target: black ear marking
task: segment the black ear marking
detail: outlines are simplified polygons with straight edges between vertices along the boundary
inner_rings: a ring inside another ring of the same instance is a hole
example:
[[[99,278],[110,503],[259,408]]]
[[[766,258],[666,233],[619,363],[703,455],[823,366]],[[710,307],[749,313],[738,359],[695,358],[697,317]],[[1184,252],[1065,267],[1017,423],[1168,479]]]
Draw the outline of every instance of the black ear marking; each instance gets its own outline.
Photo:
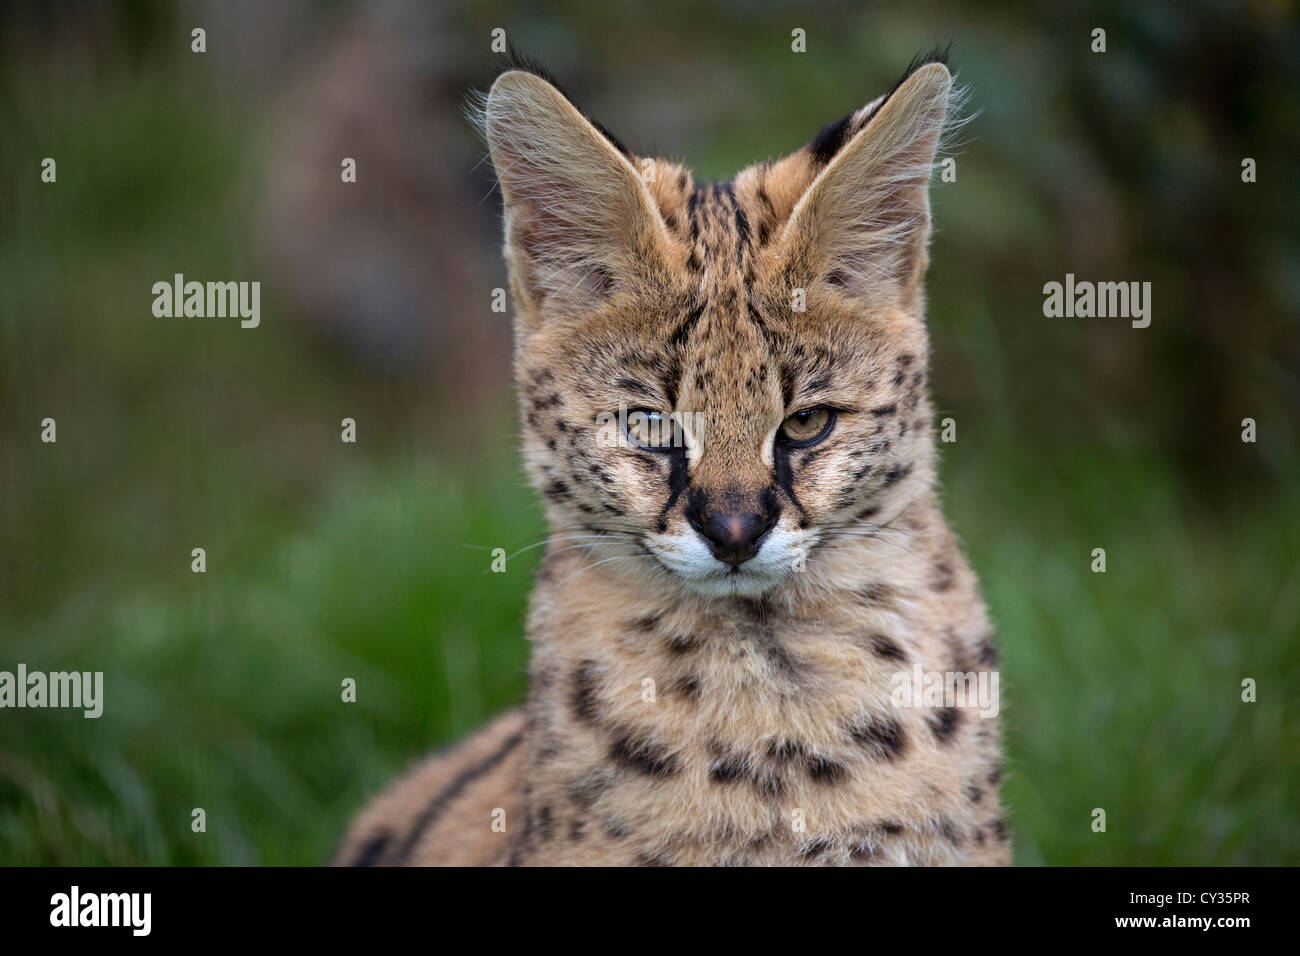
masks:
[[[942,47],[936,46],[913,57],[902,75],[869,113],[863,116],[859,122],[854,122],[855,111],[824,127],[806,146],[811,158],[819,166],[828,165],[854,134],[865,127],[895,93],[916,71],[929,64],[938,63],[948,67],[951,46],[951,41]]]
[[[847,142],[851,132],[853,113],[849,113],[839,120],[828,125],[808,144],[807,148],[814,162],[820,165],[827,165]]]
[[[885,105],[893,95],[913,74],[926,65],[937,63],[951,69],[950,62],[951,41],[941,47],[937,45],[913,57],[902,75],[885,95],[881,98],[874,108],[863,120],[864,127]]]

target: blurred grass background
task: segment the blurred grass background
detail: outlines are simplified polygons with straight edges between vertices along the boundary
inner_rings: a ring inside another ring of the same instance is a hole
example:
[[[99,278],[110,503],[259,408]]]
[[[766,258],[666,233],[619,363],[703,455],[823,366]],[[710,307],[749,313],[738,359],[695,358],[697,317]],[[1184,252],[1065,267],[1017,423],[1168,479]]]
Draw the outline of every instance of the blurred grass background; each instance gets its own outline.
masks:
[[[958,151],[958,182],[934,187],[937,232],[930,278],[936,408],[958,421],[958,442],[943,447],[947,510],[982,578],[1002,640],[1009,816],[1020,864],[1300,863],[1300,546],[1299,206],[1300,54],[1293,3],[1186,3],[657,4],[653,9],[492,3],[67,3],[10,5],[0,24],[0,669],[104,670],[106,713],[0,710],[0,863],[322,863],[359,802],[423,751],[452,741],[524,695],[523,611],[537,550],[489,575],[490,547],[513,552],[540,539],[544,523],[515,461],[506,318],[489,311],[491,287],[504,286],[490,173],[459,113],[463,91],[491,80],[493,27],[540,60],[633,149],[687,158],[703,180],[796,148],[823,125],[887,89],[915,51],[949,40],[977,116]],[[1124,320],[1044,320],[1041,286],[1064,276],[1153,282],[1153,326],[1133,331]],[[262,327],[243,331],[234,319],[155,320],[150,286],[178,271],[193,279],[262,281]],[[338,183],[340,157],[358,157],[358,184]],[[208,29],[208,54],[188,52],[194,25]],[[1108,29],[1108,53],[1088,52],[1092,27]],[[39,183],[42,157],[58,159],[58,183]],[[1240,182],[1241,157],[1257,158],[1259,183]],[[792,28],[808,30],[808,54],[789,53]],[[341,418],[357,419],[357,444],[339,442]],[[207,574],[190,573],[191,548],[207,549]],[[1258,444],[1239,441],[1245,416],[1259,421]],[[1094,547],[1107,549],[1107,574],[1088,572]],[[43,418],[57,419],[58,443],[39,442]],[[1092,808],[1107,809],[1108,833],[1090,832]],[[1258,681],[1258,703],[1240,702],[1242,678]],[[357,703],[340,702],[342,678],[357,679]],[[207,833],[190,832],[193,807],[207,810]]]

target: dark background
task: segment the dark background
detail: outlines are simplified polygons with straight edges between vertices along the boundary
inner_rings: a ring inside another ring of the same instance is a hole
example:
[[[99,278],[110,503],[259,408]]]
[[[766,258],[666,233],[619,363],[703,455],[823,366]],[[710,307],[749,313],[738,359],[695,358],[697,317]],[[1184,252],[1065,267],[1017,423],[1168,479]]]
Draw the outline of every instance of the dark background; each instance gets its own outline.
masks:
[[[0,669],[104,671],[106,710],[97,722],[72,711],[0,711],[0,863],[321,863],[359,802],[422,751],[450,742],[524,694],[522,615],[538,548],[487,574],[491,547],[514,552],[543,538],[541,512],[516,463],[507,317],[490,311],[492,288],[506,286],[491,168],[463,115],[464,95],[494,76],[491,31],[499,26],[635,151],[686,159],[704,181],[797,148],[822,126],[887,90],[916,52],[947,41],[974,114],[956,148],[957,182],[936,184],[930,303],[937,415],[956,419],[958,442],[942,446],[947,510],[981,577],[1002,637],[1008,816],[1021,864],[1300,863],[1300,648],[1300,433],[1300,173],[1300,46],[1294,2],[856,3],[584,4],[212,2],[7,3],[0,23]],[[262,282],[262,327],[245,331],[235,319],[155,319],[151,286],[179,271],[189,279]],[[1042,286],[1070,272],[1080,279],[1152,282],[1152,326],[1134,330],[1125,319],[1045,319]],[[342,157],[357,159],[358,183],[340,183]],[[341,418],[357,419],[358,443],[340,442]],[[43,157],[57,159],[57,184],[39,181]],[[358,702],[340,702],[342,678],[358,681]],[[193,27],[207,29],[207,53],[190,52]],[[57,444],[40,442],[43,418],[57,419]],[[207,573],[190,572],[193,547],[206,548]],[[193,807],[207,810],[207,833],[190,832]],[[1094,27],[1107,30],[1107,53],[1090,52]],[[1258,182],[1242,183],[1242,158],[1257,160]],[[1089,571],[1096,547],[1107,549],[1107,574]],[[807,30],[807,53],[791,53],[793,28]],[[1245,677],[1258,681],[1258,702],[1240,701]],[[1257,443],[1240,440],[1245,417],[1257,421]],[[1089,828],[1096,807],[1107,810],[1107,833]]]

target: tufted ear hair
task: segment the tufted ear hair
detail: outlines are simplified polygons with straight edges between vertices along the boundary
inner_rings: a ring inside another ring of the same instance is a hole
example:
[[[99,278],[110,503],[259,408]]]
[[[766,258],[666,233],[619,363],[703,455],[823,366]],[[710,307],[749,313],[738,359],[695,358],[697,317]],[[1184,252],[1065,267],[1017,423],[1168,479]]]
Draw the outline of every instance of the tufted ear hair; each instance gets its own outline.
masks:
[[[930,224],[928,187],[938,146],[948,115],[952,77],[943,62],[930,62],[912,70],[894,91],[827,128],[802,151],[811,169],[822,167],[796,204],[781,235],[787,254],[808,265],[816,278],[866,301],[913,303],[926,267]]]
[[[558,89],[541,76],[525,70],[509,70],[496,79],[483,105],[482,123],[505,200],[506,256],[525,322],[558,315],[578,317],[626,284],[634,284],[642,271],[663,261],[668,235],[664,221],[635,170],[631,156],[606,132],[583,115]]]

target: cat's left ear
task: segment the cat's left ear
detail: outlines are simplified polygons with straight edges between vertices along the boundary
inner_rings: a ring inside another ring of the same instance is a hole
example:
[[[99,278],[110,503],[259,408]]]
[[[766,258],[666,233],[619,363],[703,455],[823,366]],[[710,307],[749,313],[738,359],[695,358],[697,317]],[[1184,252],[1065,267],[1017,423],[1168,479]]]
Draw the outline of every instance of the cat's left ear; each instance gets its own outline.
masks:
[[[904,306],[914,303],[926,268],[930,223],[928,189],[940,136],[947,118],[952,78],[945,65],[934,61],[914,70],[890,95],[846,117],[805,148],[806,160],[814,167],[825,164],[794,207],[781,237],[787,254],[805,271],[853,296],[875,303],[892,301]]]

